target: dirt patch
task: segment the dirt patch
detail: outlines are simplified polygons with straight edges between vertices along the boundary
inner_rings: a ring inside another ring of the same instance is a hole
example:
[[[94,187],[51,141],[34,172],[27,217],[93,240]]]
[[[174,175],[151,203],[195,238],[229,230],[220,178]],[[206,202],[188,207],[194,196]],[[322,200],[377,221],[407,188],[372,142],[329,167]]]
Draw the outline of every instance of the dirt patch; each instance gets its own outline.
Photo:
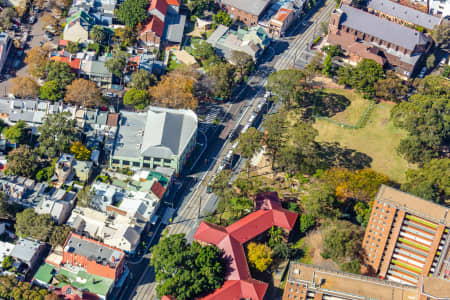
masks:
[[[327,268],[339,270],[337,264],[330,259],[324,259],[320,254],[323,247],[323,241],[321,229],[317,229],[308,234],[305,239],[305,242],[308,248],[308,252],[307,255],[310,256],[312,264],[321,266]]]

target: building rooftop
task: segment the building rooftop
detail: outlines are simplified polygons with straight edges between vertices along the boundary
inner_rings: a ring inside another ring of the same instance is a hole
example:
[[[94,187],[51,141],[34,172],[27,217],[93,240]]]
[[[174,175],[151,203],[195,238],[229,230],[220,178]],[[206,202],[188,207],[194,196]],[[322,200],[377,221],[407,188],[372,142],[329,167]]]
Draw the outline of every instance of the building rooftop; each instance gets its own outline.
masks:
[[[363,32],[380,39],[402,47],[409,50],[413,51],[417,45],[425,45],[428,41],[424,34],[412,29],[384,19],[356,8],[344,4],[339,8],[343,13],[341,20],[341,24],[350,28]]]
[[[35,254],[39,249],[41,245],[41,242],[39,241],[34,240],[25,238],[20,238],[17,242],[10,254],[12,257],[16,258],[25,262],[30,262]]]
[[[0,263],[2,262],[5,257],[10,255],[15,245],[11,243],[0,241]]]
[[[197,130],[197,116],[192,110],[179,110],[156,107],[151,107],[146,113],[123,112],[121,118],[120,126],[113,154],[113,156],[138,158],[136,157],[149,156],[171,159],[173,156],[180,155],[184,150]]]
[[[263,12],[270,2],[270,0],[222,0],[221,3],[225,5],[228,5],[253,15],[259,16]]]
[[[450,208],[437,204],[431,201],[425,200],[416,196],[409,194],[388,186],[382,185],[379,190],[376,197],[375,201],[381,201],[389,203],[398,209],[405,210],[410,213],[433,221],[444,225],[448,227],[450,226]]]
[[[71,233],[66,242],[64,246],[64,251],[67,252],[75,253],[78,255],[84,256],[90,260],[94,260],[101,264],[105,263],[115,268],[124,255],[122,251],[115,249],[104,244],[99,243],[87,238],[82,238],[79,236]]]
[[[416,299],[417,293],[417,288],[409,285],[403,285],[390,281],[377,279],[377,278],[330,270],[316,266],[302,264],[291,261],[287,278],[289,282],[298,282],[307,285],[309,289],[315,290],[328,296],[345,297],[345,299],[367,299],[390,300],[407,300]]]
[[[448,280],[443,279],[434,277],[423,277],[422,282],[422,287],[418,287],[423,289],[421,290],[422,294],[425,294],[436,298],[443,299],[450,299],[450,281]]]
[[[437,17],[430,15],[409,7],[400,4],[392,1],[386,0],[369,0],[367,6],[367,7],[381,12],[386,14],[406,21],[423,27],[430,30],[435,26],[439,24],[441,20]]]

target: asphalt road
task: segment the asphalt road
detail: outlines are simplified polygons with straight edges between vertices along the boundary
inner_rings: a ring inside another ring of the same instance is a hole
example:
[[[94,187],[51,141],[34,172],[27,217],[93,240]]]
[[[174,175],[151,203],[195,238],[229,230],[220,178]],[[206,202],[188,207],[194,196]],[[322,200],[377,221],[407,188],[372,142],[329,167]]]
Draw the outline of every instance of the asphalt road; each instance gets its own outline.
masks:
[[[225,128],[230,120],[243,125],[245,124],[265,92],[265,84],[270,73],[276,70],[288,69],[293,67],[302,68],[313,56],[308,47],[319,33],[320,24],[329,20],[329,16],[335,5],[335,1],[328,1],[319,11],[307,16],[291,29],[288,37],[274,41],[269,48],[265,51],[264,56],[255,73],[241,89],[237,91],[233,101],[223,106],[223,116],[222,123]],[[192,240],[195,231],[205,214],[214,211],[218,200],[214,194],[207,194],[206,189],[207,183],[216,172],[222,160],[231,147],[229,138],[224,140],[219,138],[220,128],[216,131],[209,131],[208,141],[210,141],[207,148],[199,162],[193,170],[192,174],[184,179],[183,187],[176,197],[177,202],[176,213],[171,224],[166,227],[169,234],[185,233],[188,240]],[[120,299],[146,300],[151,299],[156,299],[156,286],[153,269],[148,266],[149,255],[147,255],[139,266],[133,266],[145,269],[139,278],[133,278],[133,283],[137,283],[133,289],[130,285]]]

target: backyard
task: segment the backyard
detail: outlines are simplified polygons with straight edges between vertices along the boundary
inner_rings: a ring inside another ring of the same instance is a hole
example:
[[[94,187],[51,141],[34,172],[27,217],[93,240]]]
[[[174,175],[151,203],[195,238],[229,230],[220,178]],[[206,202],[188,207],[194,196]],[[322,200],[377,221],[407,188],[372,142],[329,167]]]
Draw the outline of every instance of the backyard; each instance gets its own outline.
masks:
[[[316,120],[314,126],[319,132],[318,141],[338,142],[343,146],[366,154],[372,158],[371,168],[386,175],[391,179],[400,183],[405,180],[405,171],[409,168],[415,167],[398,155],[396,149],[401,139],[405,137],[406,132],[398,128],[394,127],[393,123],[389,120],[390,115],[390,111],[394,105],[389,103],[380,103],[375,105],[369,116],[365,126],[358,129],[350,129],[330,121],[324,120]],[[368,106],[368,101],[356,94],[348,90],[338,89],[325,89],[324,92],[328,92],[344,96],[352,102],[344,111],[336,113],[331,119],[350,125],[354,125],[358,123]]]

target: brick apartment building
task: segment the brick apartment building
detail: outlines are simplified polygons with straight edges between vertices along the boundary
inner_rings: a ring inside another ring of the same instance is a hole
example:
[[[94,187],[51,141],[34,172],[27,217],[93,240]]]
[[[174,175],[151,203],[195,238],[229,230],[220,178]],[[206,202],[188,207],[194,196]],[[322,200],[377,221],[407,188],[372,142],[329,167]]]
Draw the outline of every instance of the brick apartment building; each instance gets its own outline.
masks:
[[[437,204],[383,185],[378,192],[374,203],[363,241],[363,264],[368,268],[368,272],[381,278],[405,284],[420,285],[421,279],[431,277],[445,279],[450,287],[450,239],[449,235],[450,219],[450,208],[445,207]]]
[[[263,13],[270,3],[270,0],[217,0],[221,8],[225,10],[229,14],[232,19],[239,20],[246,24],[249,27],[257,25],[258,22]]]
[[[87,273],[112,279],[116,281],[119,279],[122,274],[124,269],[125,255],[122,250],[109,246],[97,241],[79,235],[71,232],[64,245],[63,249],[61,265],[66,265],[77,266],[85,269]]]
[[[427,52],[431,47],[432,41],[422,33],[402,25],[387,20],[359,9],[343,4],[340,8],[335,10],[332,14],[330,18],[328,39],[329,43],[339,45],[346,51],[351,61],[358,62],[364,58],[372,59],[383,65],[388,64],[400,74],[409,77],[415,69],[423,54]]]
[[[366,299],[389,300],[437,300],[450,299],[450,282],[440,278],[421,277],[421,280],[417,286],[413,286],[376,278],[330,270],[322,267],[292,262],[290,264],[283,296],[282,300],[320,300],[324,299],[343,300],[357,300]]]

